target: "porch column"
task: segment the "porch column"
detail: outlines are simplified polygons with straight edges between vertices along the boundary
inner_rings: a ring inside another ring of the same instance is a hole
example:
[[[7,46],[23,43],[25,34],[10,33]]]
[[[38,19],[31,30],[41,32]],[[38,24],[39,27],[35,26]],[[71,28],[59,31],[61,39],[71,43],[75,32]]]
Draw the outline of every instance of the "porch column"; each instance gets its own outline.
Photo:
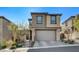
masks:
[[[32,41],[36,40],[35,39],[35,29],[32,29]]]
[[[60,40],[60,29],[57,29],[56,32],[56,39],[57,41]]]

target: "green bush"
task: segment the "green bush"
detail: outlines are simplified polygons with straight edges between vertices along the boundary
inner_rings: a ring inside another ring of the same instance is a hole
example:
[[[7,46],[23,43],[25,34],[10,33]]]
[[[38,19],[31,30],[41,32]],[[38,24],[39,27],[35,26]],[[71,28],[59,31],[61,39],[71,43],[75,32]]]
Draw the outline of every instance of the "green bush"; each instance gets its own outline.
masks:
[[[69,40],[68,43],[70,44],[74,44],[74,41],[73,40]]]
[[[60,36],[60,40],[63,42],[65,38],[65,37],[64,33],[61,33]]]
[[[64,41],[65,43],[74,44],[74,41],[72,40],[68,40]]]
[[[15,43],[11,45],[13,46],[9,49],[14,49],[22,47],[23,45],[20,43],[15,42]]]
[[[63,42],[68,43],[67,39],[66,41]]]
[[[9,49],[16,49],[16,44],[12,44],[11,48]]]
[[[17,43],[16,46],[17,48],[22,47],[22,44],[21,43]]]
[[[1,40],[0,43],[0,49],[3,49],[7,47],[6,44],[6,40]]]
[[[8,46],[5,45],[0,48],[4,49]]]

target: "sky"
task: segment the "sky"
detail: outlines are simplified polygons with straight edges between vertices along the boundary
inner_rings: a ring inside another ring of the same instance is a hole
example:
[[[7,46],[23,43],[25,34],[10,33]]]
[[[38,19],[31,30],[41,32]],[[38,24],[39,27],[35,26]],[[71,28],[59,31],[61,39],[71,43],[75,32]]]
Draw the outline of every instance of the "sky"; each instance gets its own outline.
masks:
[[[54,14],[52,13],[56,14],[54,13],[58,14],[56,13],[62,14],[61,19],[61,23],[66,20],[71,16],[75,16],[75,15],[79,14],[79,8],[77,7],[0,7],[0,16],[4,16],[5,17],[11,21],[16,24],[24,24],[22,25],[28,24],[28,19],[31,18],[31,12],[48,12],[50,14]]]

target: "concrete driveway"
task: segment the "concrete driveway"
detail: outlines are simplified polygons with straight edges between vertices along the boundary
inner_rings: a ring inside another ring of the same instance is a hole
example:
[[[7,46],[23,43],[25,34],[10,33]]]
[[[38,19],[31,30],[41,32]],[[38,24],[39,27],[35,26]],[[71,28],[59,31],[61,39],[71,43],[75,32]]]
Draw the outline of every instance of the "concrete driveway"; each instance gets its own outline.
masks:
[[[33,47],[41,47],[52,46],[65,45],[66,45],[66,43],[59,41],[35,41],[35,43]]]

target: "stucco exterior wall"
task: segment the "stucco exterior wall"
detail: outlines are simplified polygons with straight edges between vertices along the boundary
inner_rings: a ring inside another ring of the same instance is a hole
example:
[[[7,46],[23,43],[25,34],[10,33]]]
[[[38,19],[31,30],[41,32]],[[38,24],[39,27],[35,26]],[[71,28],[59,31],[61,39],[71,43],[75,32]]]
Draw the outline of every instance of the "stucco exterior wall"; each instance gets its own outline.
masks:
[[[4,39],[3,38],[3,34],[2,29],[3,22],[1,18],[0,19],[0,40]]]
[[[12,34],[10,28],[9,30],[10,23],[7,21],[3,19],[3,39],[4,39],[8,40],[12,38]]]

